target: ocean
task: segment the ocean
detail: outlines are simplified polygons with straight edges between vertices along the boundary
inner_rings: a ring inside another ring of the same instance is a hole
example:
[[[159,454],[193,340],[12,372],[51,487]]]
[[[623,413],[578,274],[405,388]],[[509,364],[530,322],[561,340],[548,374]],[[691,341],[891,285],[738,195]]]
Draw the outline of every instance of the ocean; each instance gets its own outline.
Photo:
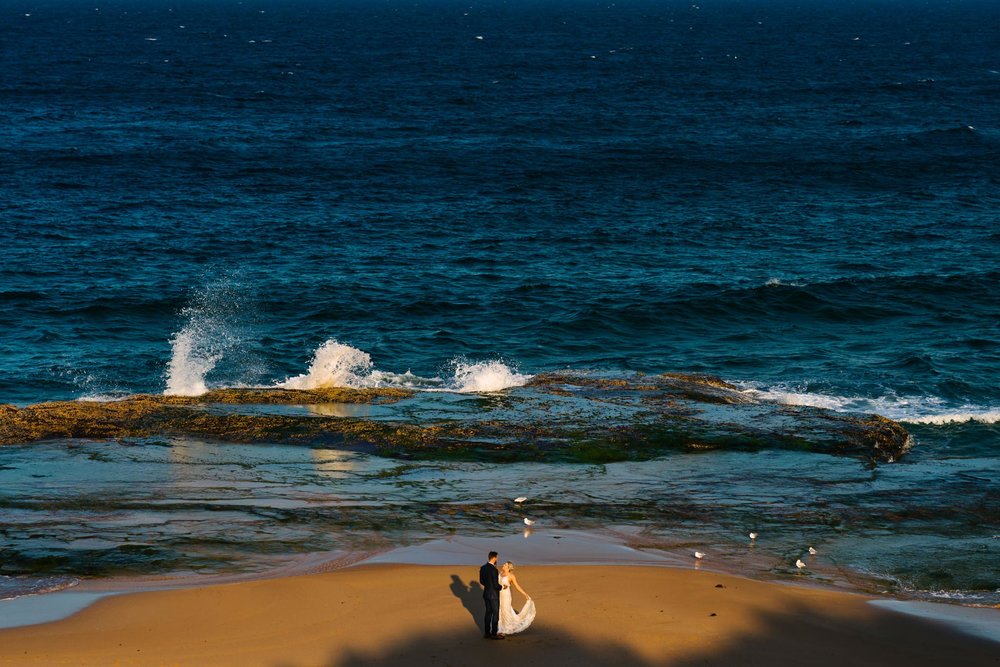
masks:
[[[612,378],[670,371],[716,375],[762,401],[888,416],[909,429],[915,445],[899,462],[878,464],[806,451],[672,453],[649,461],[598,463],[401,462],[328,448],[224,444],[169,437],[142,443],[60,440],[0,448],[0,591],[36,592],[91,577],[262,569],[296,556],[405,543],[452,533],[505,534],[520,528],[499,501],[529,491],[544,525],[591,530],[641,530],[643,544],[680,554],[704,546],[730,569],[777,579],[804,576],[790,564],[814,541],[820,553],[804,577],[889,594],[981,604],[1000,604],[1000,158],[1000,5],[987,2],[675,1],[313,1],[13,0],[0,9],[0,402],[20,406],[51,400],[107,401],[138,393],[193,395],[215,387],[333,385],[412,388],[475,411],[477,396],[516,396],[532,376],[557,371]],[[752,559],[745,554],[748,530],[761,530]]]

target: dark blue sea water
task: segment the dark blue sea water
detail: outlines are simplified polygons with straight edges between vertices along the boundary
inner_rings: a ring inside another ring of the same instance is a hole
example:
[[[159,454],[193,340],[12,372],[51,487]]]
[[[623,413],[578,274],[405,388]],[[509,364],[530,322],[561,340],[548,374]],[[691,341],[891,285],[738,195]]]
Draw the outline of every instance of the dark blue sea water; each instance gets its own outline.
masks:
[[[348,383],[467,389],[517,385],[521,376],[559,368],[612,373],[686,371],[713,373],[773,400],[884,414],[904,421],[918,442],[908,459],[867,477],[857,462],[838,463],[812,485],[797,475],[820,459],[805,453],[741,461],[800,487],[752,487],[743,499],[750,515],[724,519],[728,531],[761,519],[760,504],[820,496],[871,532],[850,568],[901,578],[912,588],[993,592],[1000,587],[1000,290],[1000,5],[989,2],[686,1],[597,3],[587,0],[540,2],[98,1],[10,0],[0,5],[0,404],[274,383],[306,373],[322,345],[313,375]],[[7,554],[31,551],[20,540],[39,519],[10,519],[0,541]],[[731,461],[707,457],[687,478],[693,488],[728,470]],[[915,555],[885,564],[876,537],[891,533]],[[985,574],[959,562],[940,567],[953,545],[972,549]],[[833,501],[824,489],[848,480],[861,485]],[[9,494],[46,493],[26,476]],[[68,482],[52,494],[94,491]],[[767,515],[786,530],[799,517]],[[62,564],[49,569],[74,575],[87,568]]]

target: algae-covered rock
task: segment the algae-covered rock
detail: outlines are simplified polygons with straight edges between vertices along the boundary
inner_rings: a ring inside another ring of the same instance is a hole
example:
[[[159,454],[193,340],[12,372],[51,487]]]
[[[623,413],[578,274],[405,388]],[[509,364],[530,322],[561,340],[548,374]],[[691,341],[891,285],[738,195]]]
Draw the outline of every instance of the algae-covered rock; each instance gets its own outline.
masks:
[[[306,390],[275,388],[237,388],[215,389],[195,397],[169,396],[148,396],[152,400],[177,405],[194,405],[216,403],[226,404],[261,405],[293,404],[302,405],[333,403],[386,403],[401,400],[415,394],[412,390],[397,388],[364,388],[331,387]]]
[[[782,448],[807,450],[887,462],[898,460],[913,443],[903,426],[877,415],[846,415],[811,407],[793,407],[758,401],[732,385],[711,376],[675,374],[605,378],[560,373],[538,376],[526,387],[508,391],[502,398],[418,393],[396,389],[328,389],[304,391],[281,389],[224,389],[196,397],[137,395],[111,402],[49,402],[20,408],[0,404],[0,444],[27,443],[41,440],[131,438],[174,435],[226,441],[319,444],[395,457],[432,459],[547,460],[602,462],[650,458],[672,450],[689,451]],[[333,409],[338,406],[368,406],[363,409]]]

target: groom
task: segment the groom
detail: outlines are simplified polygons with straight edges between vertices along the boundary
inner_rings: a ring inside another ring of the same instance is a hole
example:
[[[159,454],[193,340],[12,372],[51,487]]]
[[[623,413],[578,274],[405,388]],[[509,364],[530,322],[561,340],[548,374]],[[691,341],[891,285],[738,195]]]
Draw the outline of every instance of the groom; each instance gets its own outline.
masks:
[[[484,627],[484,637],[488,639],[500,640],[505,638],[504,634],[498,632],[499,610],[499,591],[506,587],[499,584],[499,573],[496,567],[498,552],[490,551],[488,555],[488,562],[480,567],[480,584],[484,587],[483,596],[486,609]]]

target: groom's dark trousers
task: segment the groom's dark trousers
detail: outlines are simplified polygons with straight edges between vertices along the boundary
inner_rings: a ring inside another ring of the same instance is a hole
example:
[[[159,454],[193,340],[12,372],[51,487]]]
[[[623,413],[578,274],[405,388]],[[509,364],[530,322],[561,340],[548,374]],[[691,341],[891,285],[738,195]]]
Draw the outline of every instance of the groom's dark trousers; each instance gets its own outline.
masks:
[[[480,584],[484,587],[483,596],[486,610],[484,620],[484,636],[496,636],[498,631],[499,609],[499,592],[503,587],[499,584],[499,573],[496,567],[490,563],[486,563],[480,569]]]

